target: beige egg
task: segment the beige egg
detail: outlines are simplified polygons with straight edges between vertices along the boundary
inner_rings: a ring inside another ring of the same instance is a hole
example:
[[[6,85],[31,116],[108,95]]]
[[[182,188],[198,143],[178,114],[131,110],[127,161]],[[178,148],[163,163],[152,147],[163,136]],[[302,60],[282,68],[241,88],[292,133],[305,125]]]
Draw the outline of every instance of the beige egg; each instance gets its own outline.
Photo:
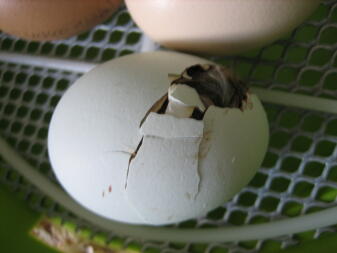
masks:
[[[140,28],[152,39],[167,47],[179,50],[198,53],[211,54],[234,54],[243,52],[251,49],[258,48],[278,39],[295,28],[307,18],[314,11],[322,0],[192,0],[188,1],[184,0],[162,0],[158,1],[150,0],[125,0],[131,15]]]
[[[108,18],[119,6],[122,0],[0,0],[0,30],[9,34],[17,36],[26,39],[43,41],[48,40],[64,39],[78,34],[87,30]]]

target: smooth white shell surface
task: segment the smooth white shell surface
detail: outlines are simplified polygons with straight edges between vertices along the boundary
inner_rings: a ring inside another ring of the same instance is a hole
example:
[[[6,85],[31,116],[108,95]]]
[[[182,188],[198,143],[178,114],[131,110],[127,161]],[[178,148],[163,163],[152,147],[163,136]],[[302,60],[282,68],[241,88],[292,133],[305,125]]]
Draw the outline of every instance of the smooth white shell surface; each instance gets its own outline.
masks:
[[[158,1],[154,0],[126,0],[127,6],[133,18],[138,25],[149,37],[165,46],[179,50],[211,54],[235,54],[263,46],[279,38],[292,30],[306,19],[315,9],[322,0],[162,0]]]
[[[152,105],[167,93],[169,85],[168,73],[181,73],[185,68],[198,63],[210,63],[200,58],[183,54],[168,52],[153,52],[122,57],[101,65],[79,79],[64,95],[57,106],[50,125],[48,146],[51,162],[57,178],[68,193],[81,204],[99,215],[123,222],[153,224],[165,224],[199,216],[220,205],[231,197],[252,178],[262,161],[268,142],[268,125],[264,111],[256,95],[250,95],[246,110],[230,109],[223,109],[211,106],[206,113],[203,121],[150,113],[140,128],[140,123]],[[143,143],[129,166],[130,158],[143,138]]]

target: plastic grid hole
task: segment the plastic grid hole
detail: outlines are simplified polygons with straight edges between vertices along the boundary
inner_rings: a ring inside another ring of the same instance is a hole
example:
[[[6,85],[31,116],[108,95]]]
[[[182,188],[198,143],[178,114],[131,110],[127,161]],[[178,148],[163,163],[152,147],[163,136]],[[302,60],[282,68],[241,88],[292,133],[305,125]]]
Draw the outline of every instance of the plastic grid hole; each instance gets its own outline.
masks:
[[[310,69],[308,70],[306,70],[301,73],[300,78],[299,84],[302,86],[307,87],[313,87],[319,84],[321,79],[322,79],[323,75],[323,73],[319,71]]]
[[[14,51],[19,52],[24,50],[27,44],[26,41],[20,39],[16,41],[14,45]]]
[[[247,250],[251,250],[255,249],[258,243],[258,241],[254,240],[256,241],[247,241],[239,242],[238,245],[242,248]]]
[[[337,136],[337,119],[333,119],[335,120],[331,120],[330,123],[329,121],[325,129],[325,134],[333,136]]]
[[[6,96],[9,92],[9,88],[4,86],[1,86],[0,89],[0,98],[2,98]]]
[[[16,85],[20,85],[24,84],[27,78],[27,74],[23,73],[18,73],[15,78],[15,83]]]
[[[0,119],[0,129],[3,131],[5,131],[9,125],[9,121],[5,119]]]
[[[77,45],[75,46],[73,46],[70,51],[69,57],[74,58],[79,58],[82,54],[84,51],[84,47]]]
[[[137,32],[132,32],[128,34],[126,38],[126,44],[130,45],[134,45],[135,44],[140,40],[141,34]]]
[[[323,202],[329,202],[327,203],[333,202],[335,201],[337,194],[337,189],[329,186],[324,186],[319,189],[316,196],[316,199]]]
[[[293,193],[296,196],[300,198],[306,198],[310,196],[312,191],[314,187],[315,186],[311,183],[306,181],[299,181],[301,182],[297,182],[294,188]]]
[[[230,214],[229,219],[228,217],[228,222],[233,225],[242,225],[246,223],[247,213],[243,211],[237,210],[233,210]]]
[[[270,151],[267,151],[267,152],[263,161],[262,166],[262,167],[266,169],[270,169],[274,168],[279,157],[278,155]]]
[[[315,132],[319,130],[323,124],[324,120],[324,118],[320,116],[316,115],[309,115],[305,117],[301,126],[301,130],[308,132]]]
[[[108,31],[102,30],[97,30],[93,35],[93,42],[98,42],[102,41],[106,38],[107,32]]]
[[[65,91],[69,86],[69,81],[66,79],[60,79],[59,81],[58,79],[56,86],[56,90],[61,91]]]
[[[44,42],[46,43],[42,44],[41,49],[41,54],[46,55],[51,53],[53,49],[53,44],[49,42]]]
[[[325,90],[336,91],[337,91],[337,85],[336,87],[337,79],[337,72],[333,72],[331,73],[330,73],[325,77],[323,87]]]
[[[258,65],[253,73],[253,82],[260,81],[266,81],[271,80],[273,79],[274,69],[276,69],[272,66],[268,65],[264,65],[260,64],[261,65]]]
[[[307,176],[315,178],[319,177],[323,173],[325,166],[323,163],[316,161],[311,161],[307,163],[304,168],[303,174]]]
[[[323,157],[330,157],[333,153],[335,149],[336,145],[336,143],[327,140],[323,140],[319,142],[318,142],[315,149],[315,155]]]
[[[56,56],[61,57],[66,55],[69,49],[69,46],[65,44],[60,44],[56,47],[55,54]]]
[[[29,42],[27,49],[27,52],[31,54],[33,54],[37,52],[39,47],[39,43],[34,41],[30,42]]]
[[[287,191],[289,184],[290,184],[290,180],[287,178],[281,177],[277,177],[273,179],[270,186],[270,190],[271,190],[275,192],[281,193]]]
[[[143,249],[143,252],[146,253],[160,253],[161,251],[161,249],[152,247],[145,247],[147,248]]]
[[[337,163],[336,165],[330,168],[327,178],[329,181],[337,182]]]
[[[9,94],[10,99],[15,100],[16,100],[21,96],[22,92],[20,89],[15,88],[11,90]]]
[[[263,198],[260,204],[260,209],[267,212],[272,212],[276,210],[280,201],[280,199],[270,196],[266,196],[268,197]]]
[[[3,50],[9,50],[11,47],[13,43],[13,40],[9,38],[5,38],[4,40],[3,38],[0,48]]]
[[[249,185],[253,187],[259,188],[264,186],[268,177],[266,174],[259,172],[258,173],[257,172],[251,181],[250,181]]]
[[[27,152],[30,146],[30,143],[26,140],[23,140],[19,141],[19,142],[17,146],[17,150],[21,152]]]
[[[103,61],[107,61],[113,59],[116,55],[116,50],[112,48],[107,48],[109,49],[106,49],[103,51],[102,58]]]
[[[169,242],[169,247],[175,250],[182,250],[186,248],[187,244],[183,243],[171,242],[170,244]]]
[[[313,143],[313,140],[310,138],[306,136],[297,136],[293,141],[291,145],[291,150],[297,152],[299,152],[303,153],[308,151],[311,147]]]
[[[295,234],[294,237],[297,241],[301,242],[312,241],[310,240],[314,239],[315,233],[315,231],[311,230],[309,231],[307,231]]]
[[[208,245],[207,244],[195,243],[196,244],[192,244],[188,249],[188,252],[195,253],[201,253],[206,252],[206,251],[208,247]]]
[[[281,250],[281,242],[273,240],[265,240],[267,241],[263,242],[262,247],[261,245],[260,253],[272,253],[277,252]]]
[[[291,217],[299,216],[301,213],[303,209],[303,204],[298,202],[292,201],[288,201],[290,202],[285,203],[282,209],[282,214],[286,216]]]
[[[223,218],[226,212],[226,209],[223,207],[218,207],[207,214],[207,218],[211,220],[219,220]]]
[[[263,52],[261,58],[267,60],[274,61],[278,61],[282,56],[284,49],[284,47],[278,44],[277,44],[267,47]]]
[[[288,128],[292,128],[296,127],[299,123],[301,119],[301,117],[300,113],[294,112],[285,112],[287,113],[283,113],[279,121],[279,125],[282,127]]]
[[[12,133],[16,134],[20,132],[23,128],[23,127],[22,123],[18,122],[13,122],[15,123],[12,123],[10,130]]]
[[[12,71],[7,71],[3,73],[2,80],[3,82],[8,83],[12,81],[13,80],[14,74]]]
[[[36,131],[36,127],[30,124],[28,126],[27,124],[24,128],[23,134],[28,137],[32,136]]]
[[[261,224],[269,222],[270,219],[266,216],[258,215],[256,215],[252,217],[249,222],[251,224]]]
[[[240,195],[238,201],[238,205],[240,205],[246,207],[252,206],[254,205],[257,198],[258,197],[257,194],[256,194],[252,192],[245,192],[241,194]]]
[[[32,91],[28,90],[24,92],[23,97],[22,99],[24,99],[22,100],[28,103],[31,102],[34,98],[35,97],[35,93]]]
[[[330,61],[332,54],[333,56],[334,51],[323,48],[316,48],[318,49],[314,50],[309,59],[309,64],[318,66],[322,66],[327,65]]]
[[[45,140],[47,138],[48,134],[48,129],[46,128],[40,128],[38,131],[37,137],[40,139]]]
[[[57,104],[61,98],[61,96],[57,95],[55,95],[51,97],[50,102],[51,103],[49,103],[51,107],[55,108]]]
[[[319,29],[317,26],[310,24],[305,24],[299,29],[295,35],[294,40],[298,42],[307,43],[309,43],[313,41],[317,38],[317,36],[319,33]]]
[[[14,182],[19,180],[20,175],[15,171],[11,170],[9,170],[8,172],[7,170],[6,179],[7,180],[11,182]]]
[[[228,249],[224,247],[218,246],[214,246],[216,247],[212,247],[209,251],[209,253],[228,253]]]
[[[85,59],[90,61],[91,59],[91,61],[96,59],[98,56],[100,51],[98,47],[89,47],[87,50],[85,55]]]
[[[320,35],[319,42],[322,44],[331,45],[335,45],[337,42],[337,37],[335,35],[337,32],[337,27],[332,26],[328,26],[324,28],[323,29]]]
[[[299,46],[293,45],[289,47],[287,51],[285,60],[290,63],[297,63],[297,64],[305,61],[308,54],[309,50],[308,48],[301,47]]]
[[[283,131],[278,131],[273,133],[272,134],[270,140],[270,146],[277,149],[281,149],[287,145],[289,143],[291,135],[287,132]]]
[[[42,153],[44,149],[44,148],[41,144],[37,143],[36,143],[32,145],[31,148],[31,153],[35,155],[38,155]]]
[[[14,115],[14,113],[16,109],[15,105],[11,104],[7,104],[4,108],[4,114],[7,116],[11,116],[13,113]]]
[[[37,95],[35,99],[35,101],[37,105],[41,105],[45,104],[48,100],[49,98],[48,94],[42,93],[41,93]]]
[[[285,66],[281,66],[277,71],[276,77],[275,79],[276,83],[287,85],[295,81],[299,72],[299,69],[294,67]]]

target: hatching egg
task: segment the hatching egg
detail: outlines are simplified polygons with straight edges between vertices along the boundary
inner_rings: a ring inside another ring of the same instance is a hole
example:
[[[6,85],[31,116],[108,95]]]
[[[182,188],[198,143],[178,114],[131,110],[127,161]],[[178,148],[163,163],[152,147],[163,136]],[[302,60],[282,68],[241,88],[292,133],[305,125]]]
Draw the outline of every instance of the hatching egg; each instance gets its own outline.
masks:
[[[91,211],[108,218],[126,223],[163,225],[201,216],[228,200],[250,181],[259,167],[265,155],[269,137],[268,124],[265,112],[257,96],[251,93],[244,83],[235,78],[227,69],[201,58],[180,53],[168,52],[150,52],[120,57],[102,64],[80,78],[64,93],[53,114],[49,129],[48,144],[49,154],[53,169],[60,183],[73,198]]]
[[[217,55],[220,54],[235,54],[263,46],[279,38],[292,30],[306,19],[315,9],[322,0],[194,0],[190,1],[180,0],[162,0],[158,1],[150,0],[125,0],[127,6],[133,18],[140,28],[152,39],[167,47],[179,50],[191,52]]]
[[[119,6],[122,0],[0,0],[0,30],[13,35],[26,39],[43,41],[46,40],[52,40],[63,39],[71,36],[76,35],[89,29],[108,18]]]

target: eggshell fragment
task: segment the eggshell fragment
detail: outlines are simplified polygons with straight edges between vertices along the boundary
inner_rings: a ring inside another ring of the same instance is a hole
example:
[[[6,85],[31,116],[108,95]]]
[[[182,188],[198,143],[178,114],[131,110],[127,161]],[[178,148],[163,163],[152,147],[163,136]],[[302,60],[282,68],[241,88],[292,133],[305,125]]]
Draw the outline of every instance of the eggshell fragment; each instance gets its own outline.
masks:
[[[36,40],[50,40],[63,39],[83,32],[100,23],[112,15],[120,5],[121,0],[0,0],[0,30],[5,32],[25,39]]]
[[[205,110],[205,107],[202,102],[196,90],[186,85],[171,85],[168,92],[169,98],[172,102],[183,104],[183,105],[196,107],[203,111]]]
[[[195,198],[199,191],[198,157],[199,147],[202,137],[187,137],[167,138],[165,139],[152,136],[145,136],[136,157],[131,163],[128,176],[126,193],[130,204],[137,210],[142,218],[147,222],[151,224],[163,224],[191,218],[191,209]],[[177,117],[175,120],[180,121]]]

